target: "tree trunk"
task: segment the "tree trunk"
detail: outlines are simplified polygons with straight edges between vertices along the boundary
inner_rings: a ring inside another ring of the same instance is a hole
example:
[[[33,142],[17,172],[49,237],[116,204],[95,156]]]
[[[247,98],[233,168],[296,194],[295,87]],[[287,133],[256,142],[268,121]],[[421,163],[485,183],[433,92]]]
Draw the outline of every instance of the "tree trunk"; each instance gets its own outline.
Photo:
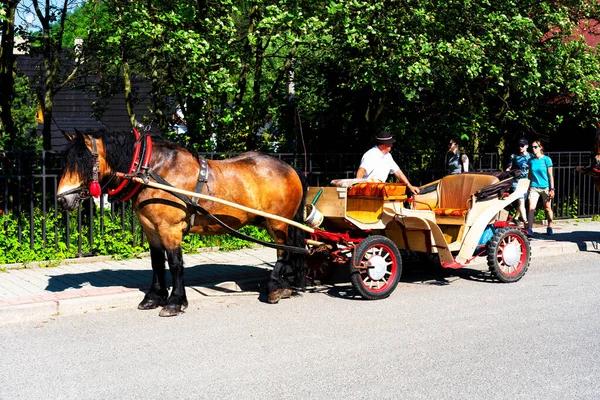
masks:
[[[254,77],[253,86],[252,109],[252,118],[249,125],[250,129],[247,136],[246,145],[247,150],[258,150],[259,142],[257,135],[258,130],[262,124],[263,120],[263,112],[264,108],[261,99],[262,76],[262,72],[264,57],[264,49],[261,41],[259,40],[257,44],[255,56]]]
[[[158,124],[160,131],[165,132],[168,128],[167,119],[164,113],[165,105],[161,95],[161,91],[162,81],[159,75],[157,64],[158,64],[158,59],[156,55],[153,55],[151,65],[152,63],[151,82],[151,93],[153,108],[153,113]]]
[[[8,135],[8,140],[6,143],[6,148],[13,148],[16,138],[16,134],[12,114],[12,104],[14,97],[14,64],[15,58],[13,53],[14,45],[14,26],[15,12],[18,1],[9,1],[5,3],[7,5],[5,19],[2,23],[2,37],[0,59],[0,134],[3,135]]]
[[[124,91],[126,107],[129,120],[131,127],[133,128],[137,127],[137,122],[135,112],[133,99],[132,92],[132,88],[130,74],[129,65],[124,56],[122,65],[123,67]]]

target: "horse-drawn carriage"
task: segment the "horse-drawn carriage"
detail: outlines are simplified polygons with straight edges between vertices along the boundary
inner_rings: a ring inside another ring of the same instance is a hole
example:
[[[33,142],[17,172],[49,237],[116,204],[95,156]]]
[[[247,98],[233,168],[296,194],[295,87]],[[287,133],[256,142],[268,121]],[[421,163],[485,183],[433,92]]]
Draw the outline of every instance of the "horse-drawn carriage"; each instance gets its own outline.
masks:
[[[269,278],[269,303],[291,295],[294,283],[301,285],[306,273],[303,267],[307,258],[313,275],[325,264],[346,264],[350,266],[352,284],[363,297],[370,299],[387,297],[396,287],[402,271],[401,249],[438,255],[443,267],[460,268],[480,253],[487,252],[488,265],[494,276],[505,283],[519,280],[527,270],[530,258],[529,242],[521,230],[507,222],[507,207],[527,190],[528,180],[522,179],[513,194],[506,193],[513,179],[484,174],[462,174],[445,177],[421,188],[420,194],[408,199],[405,185],[338,180],[337,186],[304,189],[300,176],[290,166],[275,158],[258,153],[248,153],[226,160],[205,160],[189,150],[160,138],[153,139],[134,130],[134,135],[111,132],[77,133],[66,153],[66,167],[58,189],[58,200],[66,210],[74,210],[83,199],[106,192],[115,201],[132,199],[132,204],[150,247],[153,275],[151,287],[138,307],[145,310],[162,307],[160,316],[178,315],[187,305],[183,275],[182,238],[185,233],[210,234],[231,233],[242,236],[237,229],[247,224],[264,225],[276,243],[262,243],[278,249],[278,259]],[[323,217],[321,229],[304,225],[304,199],[312,199],[309,209]],[[165,260],[173,277],[170,292],[165,278]]]
[[[312,254],[309,258],[310,273],[314,276],[325,274],[332,263],[349,263],[353,287],[365,298],[374,299],[386,297],[395,289],[402,271],[401,250],[437,254],[442,266],[448,268],[461,268],[486,252],[490,272],[501,282],[513,282],[519,280],[527,271],[530,259],[530,246],[527,237],[518,227],[509,223],[507,207],[525,193],[530,182],[526,179],[520,180],[516,190],[509,194],[507,190],[514,177],[501,180],[496,174],[464,173],[445,177],[422,187],[420,194],[407,198],[405,185],[397,183],[375,183],[352,180],[333,181],[331,187],[314,187],[309,189],[309,198],[316,200],[308,206],[310,211],[315,206],[322,215],[322,230],[315,230],[308,242]]]

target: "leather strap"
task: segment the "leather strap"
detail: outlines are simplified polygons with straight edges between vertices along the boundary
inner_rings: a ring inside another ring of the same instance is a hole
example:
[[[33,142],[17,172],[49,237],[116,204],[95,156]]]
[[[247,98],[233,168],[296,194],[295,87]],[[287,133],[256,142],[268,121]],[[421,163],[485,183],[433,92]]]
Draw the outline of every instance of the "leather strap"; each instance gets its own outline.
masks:
[[[195,193],[201,193],[202,189],[204,185],[208,180],[208,164],[206,159],[198,154],[198,159],[200,166],[197,182],[196,186]],[[195,220],[196,212],[192,212],[188,225],[187,232],[194,224]],[[195,197],[191,198],[192,203],[197,204],[199,199],[199,198]]]

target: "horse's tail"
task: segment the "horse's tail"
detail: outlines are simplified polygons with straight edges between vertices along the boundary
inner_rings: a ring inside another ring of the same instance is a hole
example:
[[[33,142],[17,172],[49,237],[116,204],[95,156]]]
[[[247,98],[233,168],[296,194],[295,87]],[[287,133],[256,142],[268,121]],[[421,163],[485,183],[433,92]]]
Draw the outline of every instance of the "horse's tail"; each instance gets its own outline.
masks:
[[[305,281],[307,270],[307,264],[306,255],[297,253],[287,252],[286,258],[291,266],[294,274],[294,278],[297,287],[301,289],[305,287]],[[306,245],[306,232],[300,228],[290,225],[288,228],[287,245],[291,246],[304,248]],[[293,220],[300,223],[304,223],[304,210],[308,187],[307,179],[303,173],[296,171],[302,184],[302,199],[294,216]]]

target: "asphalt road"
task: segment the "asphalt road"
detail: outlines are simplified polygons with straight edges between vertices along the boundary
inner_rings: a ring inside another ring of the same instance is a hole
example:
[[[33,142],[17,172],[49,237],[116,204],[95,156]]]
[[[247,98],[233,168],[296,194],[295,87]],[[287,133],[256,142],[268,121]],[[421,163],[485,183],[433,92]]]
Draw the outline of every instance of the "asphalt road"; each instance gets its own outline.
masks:
[[[537,259],[520,283],[496,284],[477,271],[461,270],[459,276],[424,268],[407,271],[395,292],[387,300],[367,301],[352,297],[351,287],[341,284],[270,305],[260,301],[255,295],[207,298],[177,318],[159,318],[157,311],[120,310],[0,327],[0,399],[249,399],[268,398],[291,399],[516,399],[600,399],[600,294],[600,253],[582,253]]]

